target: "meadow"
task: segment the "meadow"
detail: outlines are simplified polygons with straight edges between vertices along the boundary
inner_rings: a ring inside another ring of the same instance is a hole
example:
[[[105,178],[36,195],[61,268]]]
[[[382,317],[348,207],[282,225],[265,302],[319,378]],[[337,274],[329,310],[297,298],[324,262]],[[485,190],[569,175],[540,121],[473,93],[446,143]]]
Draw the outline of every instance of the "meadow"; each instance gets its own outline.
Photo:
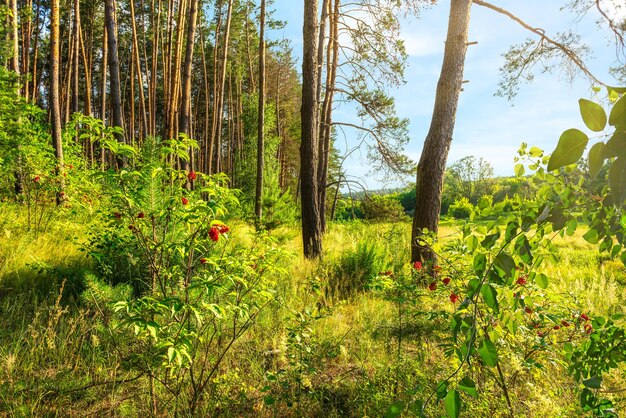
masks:
[[[324,238],[325,254],[321,261],[303,260],[298,226],[282,226],[263,235],[267,246],[281,250],[273,271],[272,294],[246,331],[228,349],[193,412],[180,405],[181,398],[192,398],[193,387],[183,386],[175,395],[166,382],[154,382],[140,365],[141,341],[122,329],[115,302],[130,298],[133,291],[127,283],[108,280],[87,248],[94,234],[103,234],[109,214],[96,208],[76,210],[69,206],[53,212],[43,227],[30,228],[24,206],[2,202],[0,212],[0,416],[338,416],[446,415],[446,406],[436,393],[439,382],[454,374],[459,362],[450,352],[449,315],[459,306],[450,299],[451,288],[465,285],[465,277],[452,273],[471,263],[462,239],[462,221],[443,219],[438,246],[443,277],[452,276],[452,283],[413,283],[420,278],[407,260],[411,226],[407,220],[393,223],[357,221],[331,223]],[[498,341],[499,373],[474,360],[466,369],[476,388],[463,393],[462,417],[569,417],[586,415],[579,405],[580,384],[573,380],[565,359],[565,343],[586,337],[582,323],[577,323],[576,315],[603,316],[625,313],[626,275],[623,263],[600,254],[596,247],[583,240],[584,227],[571,236],[556,237],[541,269],[550,280],[546,289],[536,288],[548,305],[573,313],[572,319],[551,319],[549,335],[536,335],[529,322],[527,333],[512,333]],[[626,370],[621,365],[604,376],[602,391],[617,411],[625,409]],[[225,247],[260,247],[254,228],[241,221],[229,221],[230,234],[219,242]],[[176,379],[175,368],[165,373],[165,379]],[[392,287],[389,282],[404,280],[405,287]],[[228,340],[215,343],[218,352]],[[432,395],[422,413],[421,403]]]

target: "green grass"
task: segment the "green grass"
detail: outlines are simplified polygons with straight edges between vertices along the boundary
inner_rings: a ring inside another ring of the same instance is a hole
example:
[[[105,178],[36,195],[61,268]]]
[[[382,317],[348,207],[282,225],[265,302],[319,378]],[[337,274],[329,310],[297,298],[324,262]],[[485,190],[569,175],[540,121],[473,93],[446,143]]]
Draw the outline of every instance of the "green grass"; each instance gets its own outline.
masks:
[[[241,339],[227,357],[210,391],[212,415],[237,416],[382,416],[390,404],[398,399],[408,399],[411,389],[425,395],[456,368],[456,361],[445,358],[441,345],[448,323],[405,312],[400,326],[397,304],[368,289],[368,276],[386,268],[405,275],[410,271],[406,258],[410,236],[409,223],[380,224],[354,223],[331,224],[324,240],[325,255],[321,262],[305,261],[301,256],[301,235],[295,228],[282,227],[271,232],[277,243],[294,254],[285,277],[278,283],[276,303],[264,310],[255,327]],[[146,378],[123,382],[134,377],[127,369],[133,339],[114,341],[106,324],[112,315],[106,302],[124,296],[129,290],[122,287],[113,289],[91,274],[91,265],[79,247],[96,216],[71,214],[56,217],[45,232],[28,231],[21,208],[5,203],[0,214],[0,333],[0,416],[76,416],[99,415],[133,416],[149,414],[150,385]],[[626,296],[626,270],[619,261],[602,259],[579,231],[572,237],[554,239],[557,256],[542,267],[550,279],[549,293],[564,303],[573,303],[596,315],[626,311],[623,304]],[[505,373],[519,376],[509,388],[517,417],[562,417],[579,416],[574,382],[558,360],[544,362],[544,370],[526,370],[506,350],[501,352]],[[476,400],[468,398],[462,417],[508,416],[502,393],[485,370],[474,364],[469,370],[482,395]],[[443,246],[461,236],[459,223],[447,221],[440,230]],[[451,304],[445,299],[419,299],[420,310],[451,311]],[[247,245],[253,242],[251,226],[234,223],[232,239]],[[623,367],[604,380],[612,388],[622,388],[626,382]],[[304,332],[300,347],[290,342],[289,330]],[[428,413],[436,417],[446,414],[441,404],[433,403]],[[624,399],[617,393],[613,400],[624,408]],[[268,394],[275,398],[273,406],[263,403]],[[161,404],[163,416],[174,414]]]

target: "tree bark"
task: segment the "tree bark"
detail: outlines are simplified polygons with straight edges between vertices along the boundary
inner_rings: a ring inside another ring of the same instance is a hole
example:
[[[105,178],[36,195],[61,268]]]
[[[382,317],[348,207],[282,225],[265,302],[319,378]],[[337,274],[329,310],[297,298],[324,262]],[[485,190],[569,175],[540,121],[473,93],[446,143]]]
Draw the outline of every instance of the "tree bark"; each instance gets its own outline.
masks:
[[[318,202],[317,166],[318,162],[318,125],[317,78],[318,16],[318,0],[304,0],[302,87],[301,126],[301,144],[300,149],[301,169],[300,173],[302,218],[302,229],[304,256],[309,259],[315,259],[321,257],[322,249],[320,217]]]
[[[340,0],[334,0],[333,14],[329,14],[330,30],[327,52],[327,71],[326,86],[322,108],[320,126],[319,159],[318,173],[320,218],[322,234],[326,229],[326,187],[329,167],[332,126],[332,113],[333,97],[335,89],[336,77],[339,56],[338,31],[338,20],[339,16]]]
[[[418,244],[424,229],[436,234],[438,230],[439,217],[441,206],[442,189],[446,163],[453,135],[456,114],[463,78],[464,63],[466,54],[471,4],[472,0],[451,0],[451,6],[442,68],[436,91],[435,103],[430,128],[425,140],[424,146],[418,166],[416,180],[416,195],[417,203],[413,221],[411,246],[412,250],[411,258],[412,262],[418,261],[435,262],[437,256],[429,246]]]
[[[59,91],[59,66],[60,44],[60,7],[59,0],[51,0],[50,37],[50,104],[52,132],[52,141],[54,150],[54,154],[57,161],[56,174],[60,181],[59,188],[56,194],[56,202],[58,206],[64,203],[64,184],[62,175],[63,169],[63,153],[62,136],[61,115]]]
[[[264,158],[264,129],[265,121],[264,117],[265,107],[265,38],[265,8],[266,4],[265,0],[261,0],[260,11],[259,51],[259,95],[258,99],[257,150],[256,194],[255,197],[255,222],[257,230],[261,229],[262,215],[263,182]]]
[[[18,20],[18,15],[17,0],[10,0],[11,18],[10,16],[11,24],[11,35],[12,53],[9,62],[9,69],[19,76],[20,75],[19,58]],[[23,190],[22,165],[21,152],[20,150],[21,146],[18,142],[17,147],[17,168],[15,172],[15,179],[14,188],[16,195],[22,194]],[[20,95],[20,88],[17,89],[17,94]]]
[[[210,172],[210,174],[220,171],[221,165],[221,145],[222,125],[221,121],[224,107],[224,97],[226,73],[230,38],[230,32],[232,16],[233,0],[228,0],[228,7],[227,16],[225,24],[225,31],[224,35],[222,56],[220,64],[217,94],[214,100],[217,111],[214,113],[216,117],[214,125],[215,127],[215,132],[214,139],[211,140],[211,145],[215,147],[215,170]]]
[[[112,118],[113,126],[119,127],[123,129],[123,118],[121,96],[120,77],[118,53],[118,46],[116,30],[117,26],[115,15],[115,0],[105,0],[105,16],[107,36],[108,58],[108,64],[109,70]],[[116,134],[116,139],[120,142],[125,142],[124,134]],[[118,165],[123,165],[123,161],[118,160]]]
[[[179,131],[190,136],[190,131],[189,127],[190,123],[191,101],[191,93],[192,71],[193,58],[195,35],[198,10],[198,0],[191,0],[188,18],[189,20],[187,28],[187,41],[185,53],[185,59],[183,68],[182,83],[182,94],[179,118]],[[190,171],[189,161],[184,161],[184,169]],[[191,189],[193,186],[192,180],[188,180],[186,188]],[[190,154],[193,151],[189,150]]]

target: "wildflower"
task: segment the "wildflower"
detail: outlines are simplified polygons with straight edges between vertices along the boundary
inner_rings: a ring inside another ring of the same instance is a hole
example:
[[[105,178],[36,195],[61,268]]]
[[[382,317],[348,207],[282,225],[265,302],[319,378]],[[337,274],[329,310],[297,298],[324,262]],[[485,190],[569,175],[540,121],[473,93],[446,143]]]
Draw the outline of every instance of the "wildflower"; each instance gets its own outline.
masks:
[[[451,281],[451,278],[449,277],[444,278],[442,281],[444,284],[444,285],[448,285]]]
[[[142,219],[146,216],[145,215],[143,212],[139,212],[141,213],[138,213],[137,218]]]
[[[186,197],[182,197],[181,200],[181,201],[183,205],[187,205],[189,202],[189,201]]]
[[[453,293],[451,293],[449,298],[452,303],[456,303],[459,300],[459,296],[457,294]]]
[[[190,171],[187,176],[190,181],[195,181],[197,176],[195,171]]]
[[[422,263],[419,261],[415,261],[413,264],[413,268],[417,270],[421,270],[423,266],[422,267]]]
[[[219,239],[219,228],[215,226],[214,226],[210,228],[209,232],[209,236],[211,240],[217,242]]]
[[[200,261],[201,264],[206,264],[208,260],[207,258],[201,258]]]
[[[436,290],[437,286],[436,282],[433,282],[429,284],[429,287],[428,285],[430,291],[432,291]]]

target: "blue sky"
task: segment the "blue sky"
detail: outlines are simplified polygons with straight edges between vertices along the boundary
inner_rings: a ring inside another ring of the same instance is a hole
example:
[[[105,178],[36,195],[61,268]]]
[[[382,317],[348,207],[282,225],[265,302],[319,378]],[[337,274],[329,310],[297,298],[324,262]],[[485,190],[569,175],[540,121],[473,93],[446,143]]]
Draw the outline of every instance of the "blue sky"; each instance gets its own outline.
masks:
[[[566,75],[557,70],[551,74],[537,74],[532,83],[521,86],[519,93],[512,101],[494,96],[499,79],[499,69],[504,62],[502,55],[510,45],[522,42],[532,35],[512,20],[491,10],[474,5],[471,12],[470,41],[478,41],[478,45],[470,46],[467,54],[464,79],[469,80],[461,94],[453,140],[448,161],[452,163],[467,155],[485,158],[492,164],[496,175],[513,175],[513,157],[522,141],[551,151],[555,146],[561,133],[570,127],[584,128],[578,112],[578,99],[592,97],[592,92],[589,83],[581,78],[570,84]],[[405,151],[415,162],[419,159],[424,139],[429,127],[437,81],[439,76],[447,27],[449,1],[441,1],[436,5],[423,11],[419,18],[410,17],[402,21],[402,34],[409,57],[404,86],[389,92],[395,97],[398,115],[410,119],[410,141]],[[575,30],[594,51],[587,64],[599,79],[609,84],[617,84],[608,74],[608,68],[615,63],[615,49],[611,44],[611,34],[605,27],[599,28],[596,22],[599,16],[594,10],[581,18],[559,7],[565,2],[554,0],[492,0],[492,3],[507,9],[532,26],[544,28],[549,36],[568,29]],[[296,56],[301,56],[302,18],[302,1],[276,0],[274,17],[288,22],[284,29],[270,33],[271,37],[291,39]],[[360,154],[356,153],[344,164],[348,174],[359,177],[369,188],[394,187],[410,183],[413,177],[407,177],[405,181],[384,182],[379,176],[370,174],[365,149]],[[351,108],[335,109],[335,119],[351,119]],[[339,139],[336,146],[341,147],[344,141]],[[626,15],[626,8],[617,13]]]

